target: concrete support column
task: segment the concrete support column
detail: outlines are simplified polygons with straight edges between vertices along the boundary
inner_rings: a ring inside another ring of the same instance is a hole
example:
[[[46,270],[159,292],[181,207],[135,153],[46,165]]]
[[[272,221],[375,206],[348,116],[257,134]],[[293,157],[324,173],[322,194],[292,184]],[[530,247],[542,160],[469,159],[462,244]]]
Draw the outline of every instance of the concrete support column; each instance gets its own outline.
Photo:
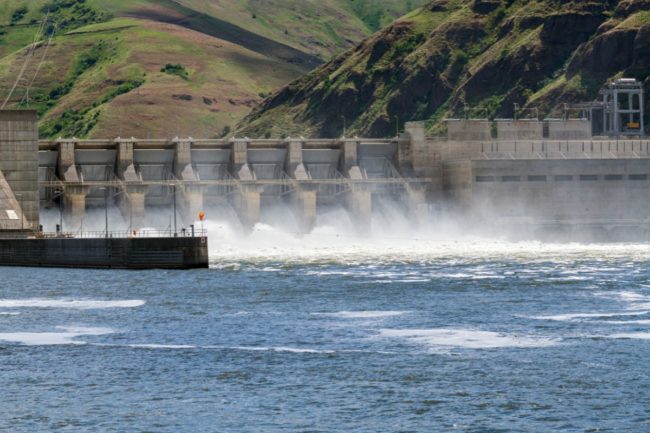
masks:
[[[60,179],[66,182],[80,182],[75,160],[75,143],[71,141],[58,142],[58,156],[57,174]]]
[[[297,221],[299,229],[301,233],[308,233],[312,231],[315,225],[317,217],[317,192],[315,189],[304,186],[291,193],[290,197],[291,207]]]
[[[177,204],[181,212],[183,220],[186,222],[191,223],[197,220],[199,212],[203,210],[203,200],[204,188],[197,184],[191,184],[191,182],[195,182],[199,180],[194,170],[192,163],[192,142],[190,138],[189,140],[178,140],[175,144],[174,173],[177,179],[187,183],[182,187],[176,188],[177,200]]]
[[[233,197],[232,204],[239,217],[245,231],[251,231],[255,225],[260,221],[261,201],[261,193],[263,188],[254,184],[255,176],[248,162],[248,138],[242,140],[232,140],[233,147],[231,165],[231,172],[235,178],[240,181],[239,190]]]
[[[426,197],[427,193],[425,186],[420,184],[407,184],[406,189],[406,203],[410,220],[414,222],[417,225],[422,225],[427,222],[428,213],[428,209]]]
[[[355,167],[358,167],[358,141],[354,139],[348,139],[343,142],[343,156],[341,164],[341,172],[344,174],[348,174],[349,171]]]
[[[147,186],[141,185],[142,181],[141,176],[137,173],[134,163],[134,140],[117,140],[117,171],[118,177],[128,184],[119,196],[118,202],[120,210],[124,218],[133,229],[138,229],[144,226],[145,214],[145,201]]]
[[[117,197],[119,197],[118,205],[124,218],[133,229],[138,229],[144,226],[145,222],[145,200],[147,187],[143,186],[131,185],[126,187],[125,191]]]
[[[232,204],[238,215],[244,231],[250,232],[260,220],[261,200],[261,191],[260,187],[252,185],[241,186],[240,192],[234,196]]]
[[[134,176],[134,178],[127,180],[137,180],[134,165],[134,145],[133,141],[123,140],[116,141],[117,153],[117,173],[120,178],[126,180],[124,176],[129,177]]]
[[[81,187],[69,187],[65,189],[64,198],[64,213],[65,223],[67,227],[80,228],[84,219],[86,211],[86,199],[87,191]]]
[[[350,189],[345,195],[345,206],[349,214],[359,233],[363,234],[367,234],[371,232],[372,210],[372,193],[368,186],[363,183],[365,177],[361,169],[358,164],[358,148],[359,144],[357,140],[345,140],[343,144],[342,172],[351,180]]]
[[[397,168],[403,177],[413,177],[414,170],[412,161],[411,150],[411,142],[409,134],[403,134],[398,137],[397,144],[396,164]]]
[[[367,187],[360,185],[355,185],[345,194],[345,205],[352,221],[360,234],[368,234],[371,232],[372,212],[372,193]]]
[[[432,166],[438,157],[441,150],[438,146],[433,146],[426,140],[425,131],[425,126],[424,122],[407,122],[405,126],[406,134],[409,140],[410,152],[410,160],[414,173],[415,177],[422,176],[430,176],[432,171]]]
[[[296,174],[297,170],[300,174],[304,173],[306,176],[306,171],[303,164],[303,140],[293,140],[289,139],[287,142],[287,153],[285,166],[285,170],[291,177],[296,178]]]
[[[241,166],[248,164],[248,140],[247,139],[243,140],[232,140],[232,160],[231,162],[233,170],[232,170],[234,175],[237,172]]]
[[[297,220],[298,228],[301,233],[308,233],[312,231],[315,225],[317,214],[317,189],[308,183],[302,183],[299,181],[308,181],[311,179],[304,164],[303,155],[303,139],[300,140],[289,140],[287,143],[287,157],[285,169],[289,176],[296,180],[296,189],[289,196],[290,206]]]
[[[199,214],[204,208],[204,188],[198,185],[185,185],[183,189],[177,192],[181,197],[177,197],[178,203],[183,203],[183,217],[185,221],[193,222],[199,219]]]

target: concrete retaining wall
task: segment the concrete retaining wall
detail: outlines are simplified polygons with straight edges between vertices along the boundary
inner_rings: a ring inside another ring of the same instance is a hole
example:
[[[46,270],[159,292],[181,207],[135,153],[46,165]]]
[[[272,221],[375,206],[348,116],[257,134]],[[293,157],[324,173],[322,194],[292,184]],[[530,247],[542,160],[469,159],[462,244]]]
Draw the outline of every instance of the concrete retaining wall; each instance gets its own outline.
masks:
[[[0,169],[17,199],[19,205],[23,210],[29,228],[36,229],[39,223],[38,169],[38,133],[36,112],[28,110],[20,111],[0,111]]]
[[[0,265],[84,268],[148,269],[155,268],[178,269],[208,268],[208,247],[206,238],[177,237],[170,238],[127,238],[71,239],[67,238],[45,239],[0,239]]]

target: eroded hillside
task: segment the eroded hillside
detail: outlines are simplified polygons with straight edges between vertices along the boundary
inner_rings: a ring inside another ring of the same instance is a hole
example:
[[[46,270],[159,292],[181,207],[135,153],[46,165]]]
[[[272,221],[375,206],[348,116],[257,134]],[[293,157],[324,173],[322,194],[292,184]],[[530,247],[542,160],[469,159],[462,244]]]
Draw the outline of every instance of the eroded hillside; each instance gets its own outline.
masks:
[[[601,0],[579,1],[540,0],[529,1],[515,0],[434,0],[420,10],[408,15],[311,73],[293,82],[268,99],[241,123],[239,132],[250,135],[284,135],[339,136],[346,122],[349,133],[372,136],[393,135],[397,127],[410,120],[427,120],[431,133],[442,132],[444,118],[464,115],[467,106],[471,116],[512,117],[515,103],[522,107],[539,109],[541,115],[560,115],[564,103],[593,100],[602,84],[611,78],[629,76],[641,79],[649,89],[650,53],[650,0]]]
[[[317,66],[330,57],[363,39],[381,24],[406,11],[411,5],[397,0],[335,0],[298,2],[287,0],[256,1],[251,0],[1,0],[0,5],[0,104],[15,86],[8,108],[36,108],[41,119],[40,130],[43,137],[73,136],[82,137],[143,136],[168,137],[178,135],[213,137],[226,133],[268,95]]]

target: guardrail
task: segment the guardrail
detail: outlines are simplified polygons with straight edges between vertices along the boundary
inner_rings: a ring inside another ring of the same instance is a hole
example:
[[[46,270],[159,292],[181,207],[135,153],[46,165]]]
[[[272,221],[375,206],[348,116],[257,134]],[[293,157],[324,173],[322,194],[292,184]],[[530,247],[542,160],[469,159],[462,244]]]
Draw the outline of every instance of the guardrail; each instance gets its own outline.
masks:
[[[61,239],[59,238],[74,239],[125,238],[163,238],[186,237],[207,237],[207,230],[194,228],[182,229],[178,231],[170,230],[166,230],[146,229],[142,230],[100,231],[56,232],[46,232],[28,233],[14,232],[16,233],[6,232],[0,233],[0,239]]]

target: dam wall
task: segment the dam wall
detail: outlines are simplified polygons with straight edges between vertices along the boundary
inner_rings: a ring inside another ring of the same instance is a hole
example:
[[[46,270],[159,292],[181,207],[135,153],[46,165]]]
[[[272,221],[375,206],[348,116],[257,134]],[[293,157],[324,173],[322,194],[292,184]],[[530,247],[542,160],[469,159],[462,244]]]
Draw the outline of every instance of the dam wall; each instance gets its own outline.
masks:
[[[168,140],[144,140],[135,138],[106,140],[63,139],[39,142],[39,177],[41,206],[60,208],[68,228],[73,229],[83,222],[86,211],[92,207],[117,206],[134,229],[140,227],[150,214],[165,213],[176,206],[184,224],[194,222],[202,209],[224,205],[234,211],[245,229],[251,230],[268,207],[283,203],[293,212],[297,232],[310,232],[320,210],[333,205],[343,205],[361,232],[370,230],[373,210],[382,196],[399,202],[415,223],[431,221],[430,209],[439,205],[459,210],[465,216],[481,221],[516,221],[533,224],[626,221],[630,224],[646,223],[650,169],[650,140],[640,139],[614,140],[587,136],[589,130],[582,119],[537,121],[533,120],[498,120],[494,123],[479,119],[450,120],[447,137],[427,137],[424,122],[408,122],[404,133],[397,137],[385,139],[351,138],[329,139],[257,139],[241,138],[206,140],[179,138]]]
[[[40,204],[45,207],[59,207],[64,216],[66,226],[74,228],[82,224],[87,208],[117,205],[134,228],[141,226],[146,219],[147,213],[175,207],[182,210],[181,218],[187,223],[195,221],[200,211],[208,206],[223,205],[231,207],[235,211],[244,227],[250,229],[259,221],[263,208],[285,202],[293,211],[299,231],[307,232],[313,228],[319,207],[337,204],[344,204],[355,224],[369,229],[374,197],[385,195],[399,198],[414,213],[420,212],[433,183],[430,176],[438,171],[421,162],[422,155],[411,152],[410,140],[349,138],[332,140],[309,140],[298,138],[278,140],[261,140],[242,138],[223,140],[201,140],[190,138],[167,140],[118,139],[111,140],[88,140],[66,139],[39,142],[39,156]],[[426,142],[422,129],[421,142]]]

